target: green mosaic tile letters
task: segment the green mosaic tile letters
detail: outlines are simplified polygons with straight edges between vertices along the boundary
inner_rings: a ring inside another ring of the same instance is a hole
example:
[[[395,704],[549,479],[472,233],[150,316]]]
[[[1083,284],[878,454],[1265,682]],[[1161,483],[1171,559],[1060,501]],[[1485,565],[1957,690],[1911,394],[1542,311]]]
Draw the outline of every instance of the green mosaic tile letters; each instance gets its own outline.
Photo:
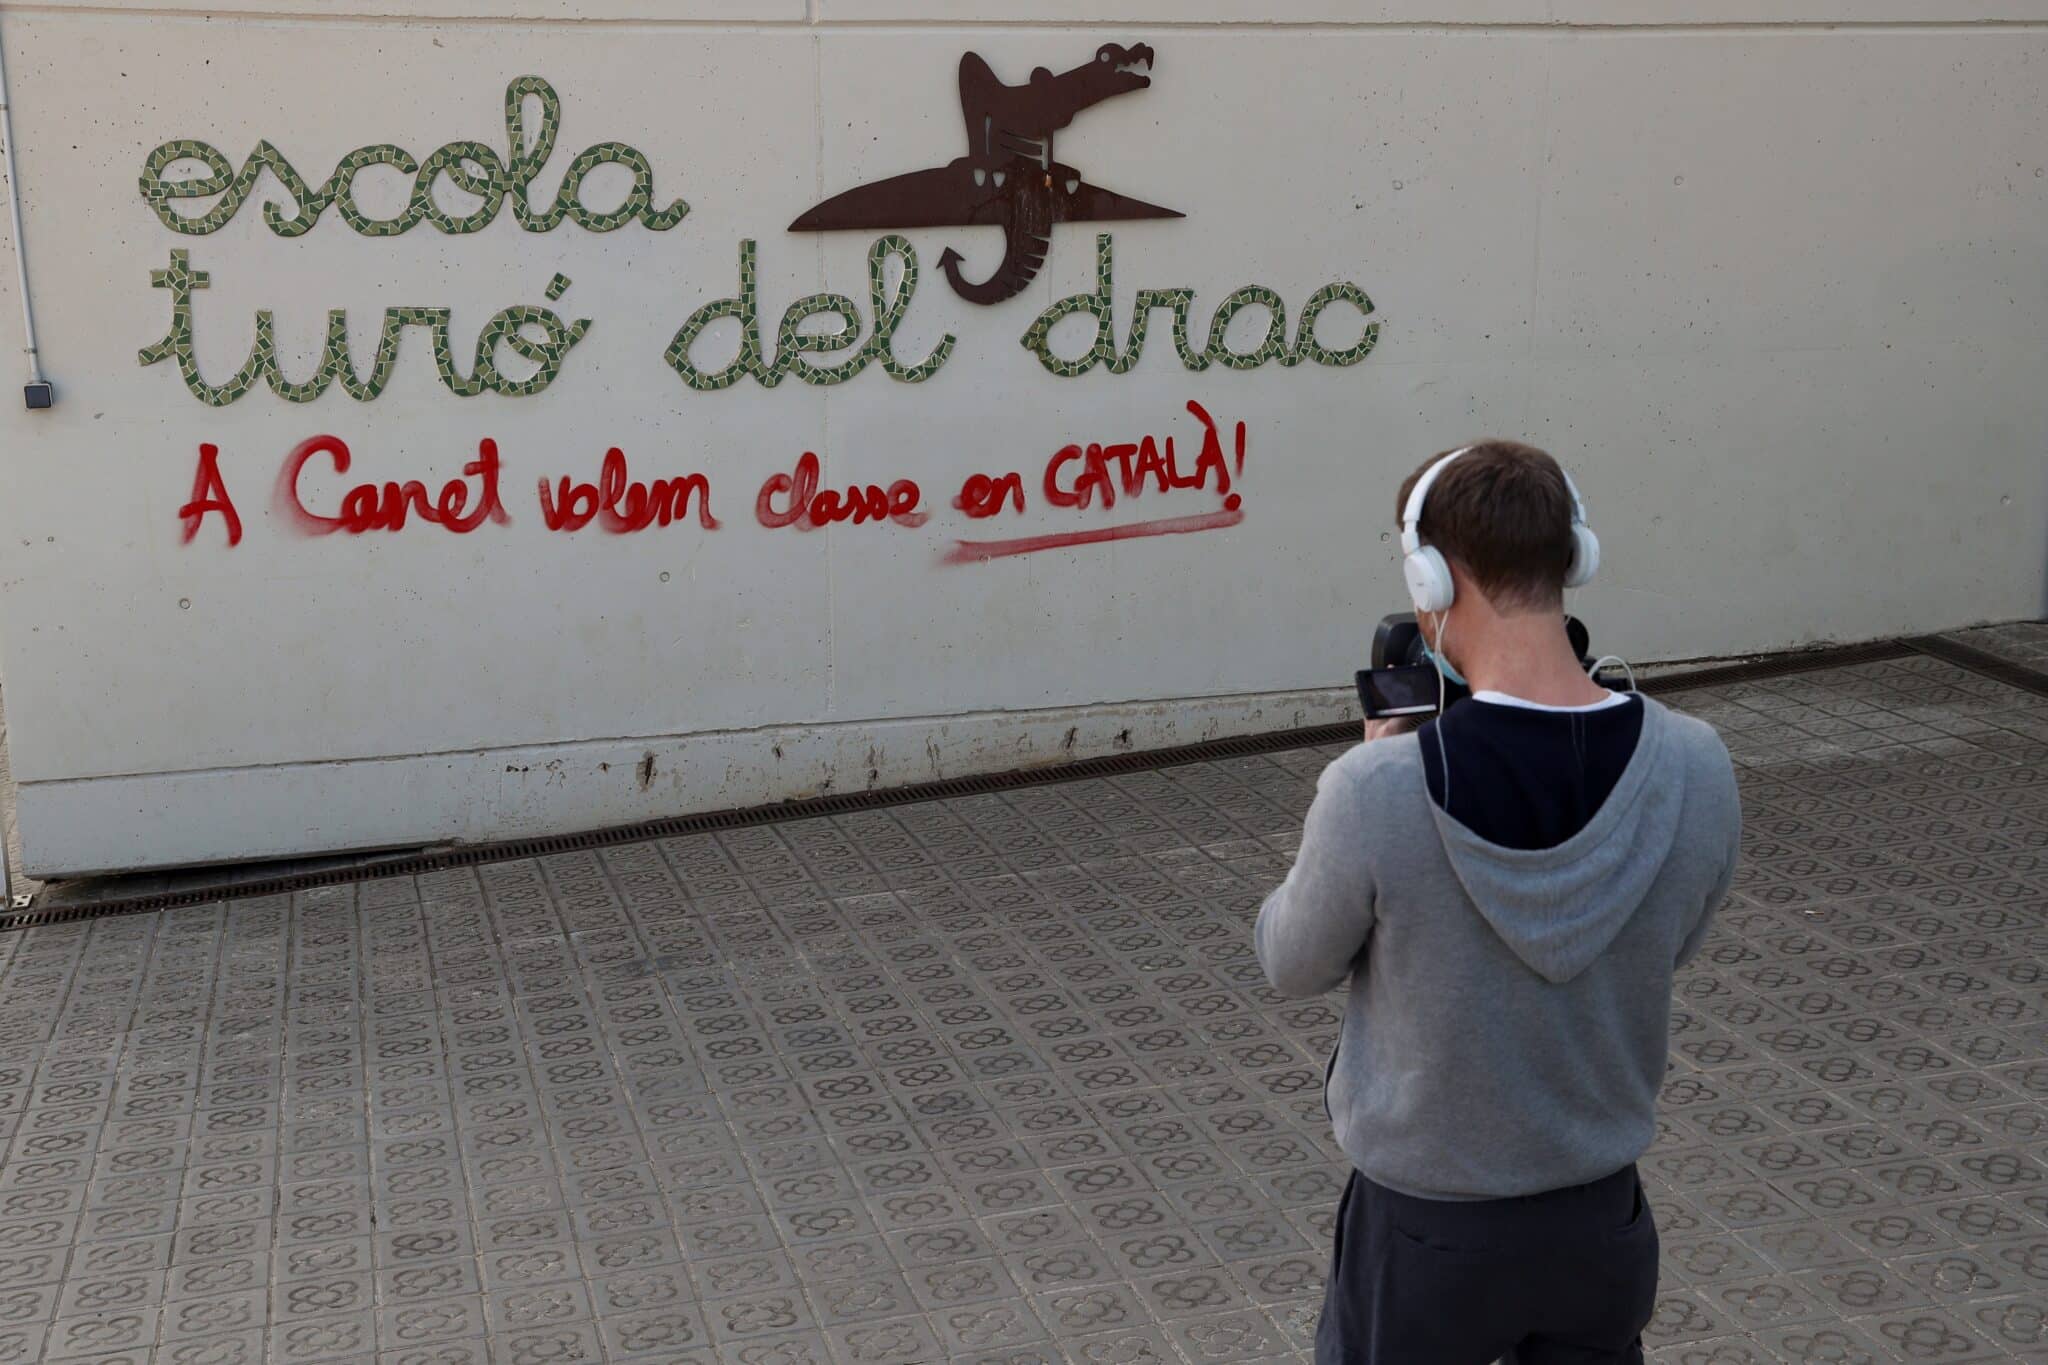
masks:
[[[444,307],[396,307],[387,309],[369,373],[358,375],[350,357],[346,309],[330,310],[320,364],[309,378],[297,382],[286,377],[278,360],[273,312],[262,309],[255,314],[255,337],[249,357],[239,371],[221,384],[208,384],[199,372],[193,341],[193,292],[210,287],[210,273],[191,268],[188,251],[173,250],[169,267],[151,274],[152,287],[170,290],[173,314],[165,337],[138,352],[139,363],[146,366],[173,359],[189,391],[203,403],[219,408],[234,403],[263,381],[285,402],[311,403],[336,381],[352,399],[370,402],[384,390],[394,369],[404,328],[428,328],[437,372],[448,391],[464,398],[488,392],[511,397],[531,396],[545,390],[559,374],[570,350],[583,338],[591,324],[589,318],[566,322],[550,309],[520,304],[501,310],[487,322],[477,340],[468,376],[457,371],[450,336],[451,310]],[[524,380],[507,379],[497,365],[501,346],[536,367],[535,374]],[[557,299],[568,282],[558,275],[548,292]]]
[[[1228,296],[1212,317],[1205,354],[1212,361],[1237,370],[1255,369],[1271,360],[1280,359],[1285,366],[1296,362],[1288,356],[1286,340],[1286,305],[1277,293],[1266,287],[1253,285],[1241,287]],[[1262,305],[1269,310],[1268,329],[1260,345],[1250,352],[1238,353],[1228,347],[1225,334],[1229,323],[1242,308]]]
[[[335,194],[335,206],[338,214],[349,228],[363,236],[395,236],[407,230],[416,220],[413,203],[396,218],[386,219],[371,218],[360,209],[353,196],[353,179],[359,171],[373,165],[391,165],[405,175],[416,175],[420,164],[404,149],[388,144],[378,144],[357,149],[347,154],[337,166],[334,179],[338,182]]]
[[[757,311],[756,248],[753,239],[742,239],[739,249],[739,293],[734,297],[718,300],[697,309],[675,334],[664,356],[691,389],[702,392],[718,391],[730,386],[745,374],[753,374],[764,387],[773,387],[781,377],[762,363]],[[691,348],[710,322],[727,317],[741,321],[741,344],[733,361],[721,370],[708,374],[698,369],[690,359]]]
[[[1110,234],[1097,235],[1097,287],[1093,292],[1061,298],[1039,315],[1021,340],[1023,345],[1034,352],[1047,370],[1059,377],[1075,377],[1101,364],[1114,368],[1117,361],[1114,332],[1112,281],[1113,259]],[[1089,350],[1070,360],[1055,353],[1048,338],[1054,326],[1065,317],[1084,312],[1092,316],[1096,328]],[[1142,327],[1133,330],[1133,347],[1142,346]],[[1136,361],[1135,349],[1124,369]]]
[[[1111,366],[1111,372],[1117,374],[1127,373],[1140,358],[1146,337],[1150,315],[1154,310],[1163,308],[1172,312],[1173,340],[1176,351],[1185,369],[1198,372],[1207,368],[1210,362],[1206,353],[1193,347],[1190,336],[1190,313],[1194,298],[1193,289],[1177,288],[1173,289],[1141,289],[1136,296],[1130,334],[1124,349]]]
[[[464,235],[483,230],[497,217],[507,186],[506,170],[493,149],[476,142],[454,142],[438,148],[420,164],[406,212],[407,226],[423,220],[447,235]],[[434,183],[443,176],[459,190],[482,199],[477,208],[459,217],[447,211],[434,199]],[[470,171],[468,166],[478,167],[478,174]]]
[[[1369,317],[1375,311],[1373,303],[1361,288],[1351,282],[1334,282],[1324,286],[1313,295],[1303,309],[1296,334],[1297,355],[1324,366],[1347,367],[1363,361],[1375,349],[1380,331],[1379,322],[1369,322],[1357,343],[1340,351],[1330,351],[1324,348],[1317,337],[1316,328],[1322,312],[1333,302],[1350,302],[1361,314]]]
[[[799,299],[786,310],[777,335],[777,369],[784,373],[793,372],[803,381],[817,386],[842,383],[860,373],[871,357],[865,347],[837,365],[813,365],[797,360],[799,353],[828,354],[854,346],[860,339],[860,328],[853,300],[842,295],[823,293]],[[837,315],[841,324],[834,330],[806,333],[798,330],[805,319],[823,315]]]
[[[871,303],[875,316],[875,328],[868,351],[877,359],[884,373],[902,383],[921,383],[941,369],[953,351],[958,339],[951,333],[944,334],[924,361],[907,366],[894,355],[893,334],[905,314],[918,283],[919,269],[916,253],[908,239],[899,234],[887,234],[871,244],[868,255]],[[902,277],[893,296],[887,288],[887,261],[893,256],[902,261]]]
[[[528,232],[548,232],[567,219],[592,232],[610,232],[637,220],[656,232],[674,228],[690,210],[683,199],[656,209],[653,168],[643,153],[621,142],[598,143],[573,159],[551,206],[537,211],[529,200],[530,187],[554,149],[561,113],[561,98],[542,77],[525,75],[507,85],[504,111],[509,161],[485,144],[468,140],[449,142],[419,162],[403,149],[386,143],[362,147],[343,156],[326,182],[313,189],[271,142],[259,141],[238,173],[216,148],[191,138],[165,142],[149,154],[139,180],[140,194],[167,228],[186,235],[207,235],[226,225],[250,198],[260,174],[268,168],[291,203],[289,212],[274,200],[263,205],[264,222],[277,236],[296,237],[310,231],[331,204],[349,229],[367,236],[398,236],[424,221],[445,234],[460,235],[483,230],[510,198],[515,220]],[[360,169],[385,164],[415,178],[407,208],[394,219],[370,219],[354,202],[351,182]],[[590,171],[607,164],[625,165],[632,173],[632,188],[618,207],[602,212],[586,208],[578,195]],[[434,200],[434,185],[443,178],[458,190],[483,200],[476,209],[457,216]],[[219,198],[205,213],[188,217],[173,208],[175,200]],[[197,162],[206,172],[196,179],[166,180],[165,172],[182,162]],[[540,115],[531,144],[525,136],[525,100],[531,96],[539,101]]]
[[[898,382],[919,383],[936,373],[951,354],[957,338],[947,333],[922,362],[907,365],[893,353],[893,334],[905,314],[917,284],[918,268],[914,250],[901,235],[889,234],[871,244],[867,261],[875,329],[864,346],[835,365],[812,364],[799,358],[807,354],[831,354],[852,348],[859,339],[859,319],[853,299],[830,292],[807,296],[789,304],[779,325],[774,357],[765,356],[760,340],[756,245],[750,238],[740,242],[738,294],[697,309],[675,334],[664,357],[689,388],[702,392],[722,390],[749,374],[764,388],[775,388],[790,373],[806,384],[821,386],[847,382],[873,362]],[[730,363],[711,373],[697,368],[690,352],[708,325],[722,318],[736,318],[741,324],[741,345]],[[843,324],[829,331],[802,332],[799,325],[809,317],[836,314]],[[903,262],[903,277],[893,294],[887,286],[887,264],[892,255]]]
[[[1358,343],[1337,352],[1325,348],[1315,336],[1315,327],[1323,311],[1335,301],[1351,302],[1363,314],[1371,314],[1374,306],[1361,288],[1349,282],[1331,283],[1318,290],[1303,310],[1291,348],[1286,339],[1286,305],[1276,292],[1261,285],[1244,286],[1227,297],[1212,317],[1204,348],[1195,350],[1190,335],[1190,314],[1195,295],[1192,289],[1140,289],[1134,298],[1134,314],[1124,348],[1118,351],[1114,331],[1113,242],[1110,233],[1097,236],[1097,282],[1094,291],[1058,299],[1035,319],[1020,340],[1054,376],[1072,378],[1100,366],[1113,374],[1126,374],[1140,361],[1153,311],[1164,309],[1172,314],[1174,347],[1184,368],[1198,372],[1216,363],[1237,370],[1254,369],[1274,360],[1286,368],[1308,361],[1327,366],[1346,367],[1363,361],[1377,343],[1379,323],[1369,323]],[[1089,313],[1096,323],[1090,349],[1073,357],[1062,356],[1051,346],[1050,333],[1062,319],[1078,313]],[[1230,320],[1246,307],[1265,307],[1269,314],[1267,330],[1259,345],[1246,353],[1231,350],[1224,337]]]

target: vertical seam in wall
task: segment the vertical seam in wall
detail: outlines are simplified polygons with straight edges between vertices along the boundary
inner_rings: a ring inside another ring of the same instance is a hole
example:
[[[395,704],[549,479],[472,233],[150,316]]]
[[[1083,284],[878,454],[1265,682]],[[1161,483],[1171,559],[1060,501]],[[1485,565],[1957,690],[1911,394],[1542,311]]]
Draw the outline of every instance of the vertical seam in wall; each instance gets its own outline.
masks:
[[[1555,43],[1538,39],[1543,52],[1543,85],[1542,102],[1537,114],[1543,130],[1535,176],[1535,196],[1532,253],[1531,289],[1526,329],[1523,383],[1522,439],[1541,439],[1530,428],[1536,386],[1534,358],[1541,318],[1543,228],[1548,202],[1548,178],[1555,131],[1553,117]]]
[[[830,525],[819,530],[824,540],[826,559],[826,611],[827,651],[825,716],[829,721],[836,713],[837,657],[836,538]],[[825,196],[825,144],[823,104],[822,31],[816,27],[818,0],[805,0],[813,23],[813,61],[814,203],[822,203]],[[833,454],[830,433],[831,385],[819,389],[820,414],[819,457],[821,483],[828,487]],[[815,274],[818,290],[823,291],[826,271],[826,233],[813,233]]]

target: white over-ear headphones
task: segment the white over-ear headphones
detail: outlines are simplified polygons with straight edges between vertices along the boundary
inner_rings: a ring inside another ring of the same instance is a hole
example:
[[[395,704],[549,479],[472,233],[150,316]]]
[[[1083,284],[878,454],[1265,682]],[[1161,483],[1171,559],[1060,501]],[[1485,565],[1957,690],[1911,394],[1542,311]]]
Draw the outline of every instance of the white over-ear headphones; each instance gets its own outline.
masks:
[[[1404,552],[1403,573],[1417,612],[1430,613],[1448,611],[1455,599],[1455,585],[1447,563],[1438,548],[1420,543],[1419,522],[1427,493],[1447,465],[1476,447],[1464,446],[1433,463],[1416,482],[1402,514],[1401,545]],[[1598,539],[1587,524],[1582,501],[1569,473],[1561,469],[1572,504],[1572,553],[1564,584],[1568,588],[1580,588],[1593,580],[1599,566],[1600,552]]]

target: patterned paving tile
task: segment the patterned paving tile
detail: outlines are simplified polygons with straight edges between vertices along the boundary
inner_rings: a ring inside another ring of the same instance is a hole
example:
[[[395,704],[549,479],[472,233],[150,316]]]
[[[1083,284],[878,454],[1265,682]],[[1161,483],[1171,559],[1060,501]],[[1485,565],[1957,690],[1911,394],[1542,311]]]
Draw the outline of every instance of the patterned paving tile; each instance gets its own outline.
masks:
[[[1260,898],[1286,868],[1326,750],[1308,749],[28,931],[0,940],[0,1359],[329,1360],[508,1361],[673,1361],[701,1365],[1308,1360],[1341,1167],[1317,1092],[1338,1015],[1330,1002],[1286,1002],[1264,987],[1248,937]],[[1744,785],[1746,860],[1731,905],[1677,994],[1660,1139],[1644,1164],[1664,1236],[1665,1279],[1650,1342],[1659,1361],[1714,1362],[2048,1359],[2048,703],[1927,659],[1912,659],[1686,694],[1680,704],[1722,730]],[[2030,659],[2048,639],[2007,627],[1987,638]]]

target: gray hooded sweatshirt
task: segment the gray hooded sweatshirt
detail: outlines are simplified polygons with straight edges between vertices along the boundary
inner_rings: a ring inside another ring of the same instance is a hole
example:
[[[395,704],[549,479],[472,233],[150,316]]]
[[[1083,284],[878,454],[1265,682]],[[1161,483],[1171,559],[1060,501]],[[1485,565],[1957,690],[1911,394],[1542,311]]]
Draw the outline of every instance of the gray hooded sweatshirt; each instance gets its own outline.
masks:
[[[1256,929],[1257,954],[1273,987],[1293,998],[1322,994],[1350,981],[1348,1006],[1327,1076],[1326,1101],[1339,1143],[1359,1171],[1379,1185],[1420,1198],[1467,1200],[1529,1195],[1597,1180],[1633,1163],[1654,1138],[1654,1106],[1666,1065],[1673,972],[1696,952],[1734,876],[1741,820],[1730,758],[1711,727],[1648,700],[1636,749],[1606,801],[1579,833],[1551,849],[1515,850],[1488,843],[1445,814],[1428,795],[1419,741],[1413,735],[1360,744],[1323,771],[1293,869],[1262,906]]]

